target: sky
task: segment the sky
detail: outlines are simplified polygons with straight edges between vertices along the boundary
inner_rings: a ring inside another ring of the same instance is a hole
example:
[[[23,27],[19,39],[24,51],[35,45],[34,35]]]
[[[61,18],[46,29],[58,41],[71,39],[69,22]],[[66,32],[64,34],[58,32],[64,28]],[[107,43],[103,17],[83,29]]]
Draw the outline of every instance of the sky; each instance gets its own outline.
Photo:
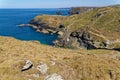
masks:
[[[105,6],[109,5],[120,4],[120,0],[0,0],[0,8],[65,8],[69,7],[84,6]]]

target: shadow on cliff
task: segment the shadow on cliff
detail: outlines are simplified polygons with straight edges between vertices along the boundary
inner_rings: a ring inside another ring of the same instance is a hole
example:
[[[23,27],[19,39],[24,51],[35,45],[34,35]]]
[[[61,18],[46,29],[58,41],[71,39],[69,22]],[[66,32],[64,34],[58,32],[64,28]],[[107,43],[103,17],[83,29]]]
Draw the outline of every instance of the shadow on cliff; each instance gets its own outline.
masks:
[[[115,48],[111,49],[105,48],[95,48],[98,49],[110,50],[120,51],[120,48]],[[92,49],[87,49],[90,50],[94,50]]]

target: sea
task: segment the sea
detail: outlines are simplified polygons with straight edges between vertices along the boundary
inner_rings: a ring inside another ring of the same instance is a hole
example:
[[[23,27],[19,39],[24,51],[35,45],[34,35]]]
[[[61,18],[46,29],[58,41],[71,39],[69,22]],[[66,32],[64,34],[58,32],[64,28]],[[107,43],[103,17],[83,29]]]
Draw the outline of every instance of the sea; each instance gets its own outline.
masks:
[[[40,15],[46,14],[51,15],[56,15],[57,10],[58,11],[61,11],[62,12],[62,16],[68,16],[68,13],[69,9],[0,9],[0,36],[14,37],[15,38],[21,40],[30,41],[34,41],[34,40],[38,41],[42,44],[51,45],[53,45],[53,41],[59,36],[56,34],[53,35],[49,34],[45,34],[38,32],[36,32],[33,28],[29,27],[22,27],[22,28],[17,26],[17,25],[22,24],[26,24],[30,22],[30,20],[32,20],[35,16]]]

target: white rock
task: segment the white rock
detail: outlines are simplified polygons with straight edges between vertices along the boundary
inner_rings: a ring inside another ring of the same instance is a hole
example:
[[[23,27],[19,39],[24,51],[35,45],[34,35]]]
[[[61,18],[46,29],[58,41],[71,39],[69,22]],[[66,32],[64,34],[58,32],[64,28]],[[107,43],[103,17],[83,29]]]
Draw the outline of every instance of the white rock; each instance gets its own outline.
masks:
[[[55,61],[50,61],[50,65],[53,66],[56,64]]]
[[[71,41],[69,40],[71,39],[67,38],[67,42]]]
[[[50,75],[47,76],[47,78],[46,76],[44,80],[65,80],[61,77],[62,76],[55,73]]]
[[[48,68],[47,64],[46,64],[42,62],[37,66],[37,70],[39,70],[41,74],[46,74],[48,69]]]
[[[27,70],[33,66],[32,62],[30,60],[26,60],[26,62],[22,69],[20,70],[23,71]]]

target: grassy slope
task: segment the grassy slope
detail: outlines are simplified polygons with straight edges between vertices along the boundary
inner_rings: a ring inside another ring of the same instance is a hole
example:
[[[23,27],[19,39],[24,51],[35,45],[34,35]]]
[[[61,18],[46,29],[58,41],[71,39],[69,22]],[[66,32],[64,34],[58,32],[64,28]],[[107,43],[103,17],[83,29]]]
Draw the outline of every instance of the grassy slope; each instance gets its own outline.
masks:
[[[67,49],[57,48],[50,46],[43,45],[35,42],[29,42],[17,40],[12,38],[4,37],[0,37],[0,79],[3,80],[27,80],[30,78],[33,80],[43,80],[43,78],[47,75],[41,75],[40,78],[34,78],[29,75],[36,73],[40,73],[35,69],[31,69],[27,71],[23,72],[20,71],[22,64],[23,66],[24,60],[28,59],[32,61],[34,65],[34,67],[36,67],[38,63],[42,61],[48,64],[49,68],[47,74],[55,73],[55,72],[61,75],[66,80],[119,80],[120,78],[120,63],[119,61],[108,58],[99,57],[97,54],[113,53],[117,53],[116,51],[102,50],[92,50],[88,51],[84,50],[73,50]],[[50,66],[50,60],[55,60],[56,64],[55,66]],[[88,54],[89,53],[91,54]]]
[[[120,38],[119,33],[120,35],[120,32],[115,31],[120,29],[120,22],[118,21],[120,17],[120,7],[103,7],[105,8],[100,8],[93,10],[77,15],[75,15],[68,17],[68,21],[66,20],[65,24],[66,26],[70,25],[71,22],[73,24],[70,26],[70,30],[74,31],[79,29],[81,28],[85,28],[89,29],[88,28],[93,32],[97,34],[101,34],[110,39],[118,39]],[[103,14],[103,15],[97,18],[97,17],[94,16],[97,14]]]
[[[64,24],[66,28],[67,27],[71,32],[78,30],[83,29],[87,32],[91,34],[94,40],[99,41],[104,41],[111,44],[110,46],[115,46],[120,47],[119,45],[115,45],[118,44],[120,44],[120,35],[119,37],[120,31],[120,21],[119,23],[120,15],[120,8],[119,6],[115,6],[113,7],[105,7],[99,8],[85,12],[78,15],[74,15],[66,17],[58,16],[54,16],[44,15],[35,17],[35,20],[39,22],[39,20],[41,20],[49,25],[53,27],[56,27],[60,25],[60,24]],[[96,16],[97,14],[101,14],[100,16]]]
[[[38,22],[40,22],[38,21],[44,22],[50,26],[52,27],[56,27],[63,23],[64,19],[65,21],[67,17],[59,16],[56,15],[52,16],[47,15],[43,15],[41,16],[37,16],[33,19]]]

